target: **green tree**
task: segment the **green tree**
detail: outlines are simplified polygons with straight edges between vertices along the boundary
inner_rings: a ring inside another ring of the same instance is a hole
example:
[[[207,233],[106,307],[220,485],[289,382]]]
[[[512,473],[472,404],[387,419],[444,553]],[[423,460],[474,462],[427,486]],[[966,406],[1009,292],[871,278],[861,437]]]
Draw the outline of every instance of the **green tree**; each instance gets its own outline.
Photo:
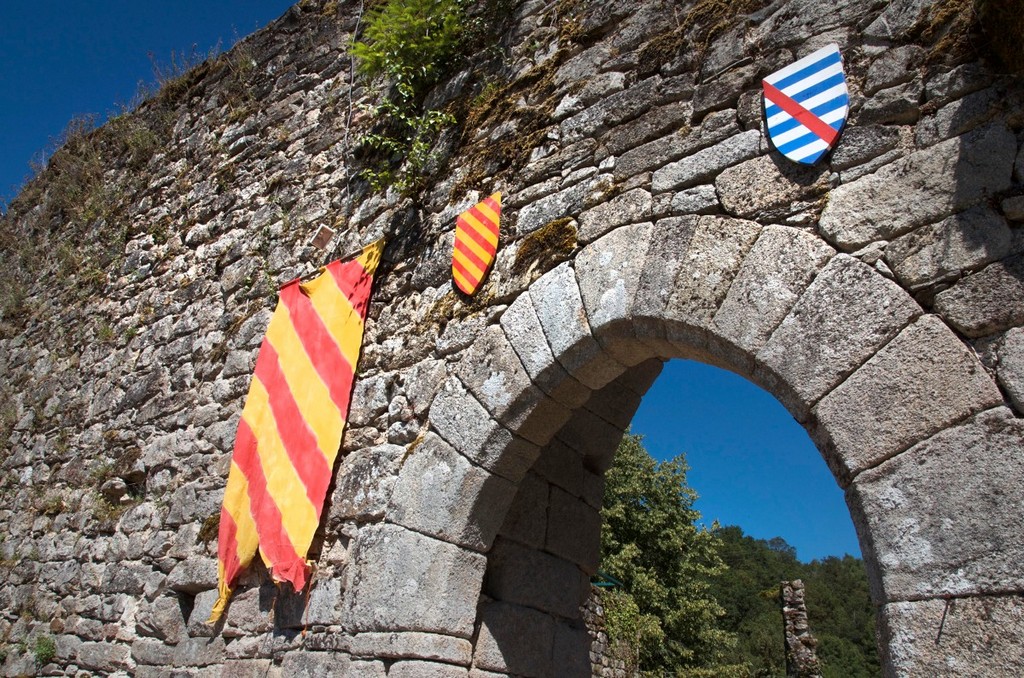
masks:
[[[712,593],[726,611],[721,623],[724,629],[737,635],[738,641],[730,657],[732,661],[747,663],[754,677],[785,676],[785,664],[779,597],[779,583],[784,580],[802,579],[806,584],[808,614],[811,630],[819,642],[817,650],[825,678],[866,678],[881,675],[875,640],[875,623],[863,560],[847,555],[842,558],[831,557],[801,564],[794,548],[778,537],[765,541],[744,535],[742,529],[734,525],[717,529],[716,536],[722,541],[721,556],[729,568],[729,575],[712,581]]]
[[[642,445],[642,436],[627,433],[618,447],[613,467],[608,471],[602,513],[601,569],[624,583],[623,588],[604,597],[608,630],[613,641],[625,641],[635,650],[634,663],[645,675],[708,676],[746,676],[745,666],[725,663],[725,654],[735,642],[735,636],[719,628],[718,622],[724,611],[711,593],[711,582],[726,570],[718,552],[721,542],[713,533],[695,525],[701,515],[692,507],[698,495],[686,485],[687,463],[682,455],[664,463],[654,460]]]

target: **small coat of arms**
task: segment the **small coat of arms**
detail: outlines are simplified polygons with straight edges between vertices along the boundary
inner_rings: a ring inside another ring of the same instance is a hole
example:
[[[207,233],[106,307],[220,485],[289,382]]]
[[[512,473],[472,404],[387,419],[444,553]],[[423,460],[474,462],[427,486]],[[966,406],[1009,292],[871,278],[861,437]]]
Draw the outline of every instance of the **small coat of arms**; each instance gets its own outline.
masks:
[[[849,110],[849,94],[844,74],[842,57],[837,44],[830,44],[763,79],[764,107],[768,137],[777,150],[790,160],[805,164],[813,164],[834,147],[846,121]]]

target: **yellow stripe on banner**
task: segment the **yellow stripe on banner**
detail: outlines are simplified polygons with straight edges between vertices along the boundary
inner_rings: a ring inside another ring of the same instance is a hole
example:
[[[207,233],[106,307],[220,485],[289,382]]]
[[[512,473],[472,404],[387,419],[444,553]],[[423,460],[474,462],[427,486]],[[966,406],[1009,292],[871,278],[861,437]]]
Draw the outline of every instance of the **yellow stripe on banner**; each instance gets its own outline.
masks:
[[[236,553],[242,570],[250,563],[255,554],[258,544],[258,532],[251,511],[248,490],[248,481],[241,469],[232,461],[228,478],[223,505],[230,515],[236,526],[235,540],[236,544]]]
[[[386,239],[382,238],[366,246],[360,255],[357,260],[363,268],[367,276],[372,277],[382,257]]]
[[[475,290],[477,283],[469,280],[459,271],[453,268],[453,276],[460,285],[460,289],[469,290]]]
[[[354,373],[358,359],[363,332],[363,320],[348,298],[338,287],[330,273],[326,273],[303,286],[314,309],[329,332]]]
[[[344,425],[344,421],[333,402],[328,388],[313,365],[293,326],[289,311],[282,305],[272,318],[266,337],[280,357],[279,364],[293,398],[307,425],[317,439],[317,445],[331,467],[338,436]],[[257,440],[263,439],[257,434]]]
[[[473,240],[471,236],[466,235],[460,239],[460,242],[470,250],[483,262],[490,263],[495,256],[481,247],[478,243]]]
[[[475,207],[494,224],[498,224],[500,219],[499,213],[493,210],[484,200],[479,202]],[[500,196],[497,201],[500,206]]]
[[[470,210],[461,215],[468,223],[467,225],[474,227],[481,237],[489,243],[492,247],[496,247],[498,242],[498,236],[496,230],[492,230],[490,226],[485,224],[475,217]],[[478,208],[484,207],[481,211],[493,213],[481,203]],[[497,217],[491,222],[497,224]]]
[[[461,264],[465,268],[466,272],[474,276],[478,280],[482,279],[484,272],[468,257],[456,248],[453,253],[453,258]]]
[[[318,523],[316,511],[308,499],[305,486],[292,464],[281,440],[269,403],[269,395],[258,378],[254,378],[242,416],[249,425],[258,444],[257,451],[266,481],[267,491],[277,506],[282,518],[283,527],[297,553],[305,553],[306,540],[314,533]]]

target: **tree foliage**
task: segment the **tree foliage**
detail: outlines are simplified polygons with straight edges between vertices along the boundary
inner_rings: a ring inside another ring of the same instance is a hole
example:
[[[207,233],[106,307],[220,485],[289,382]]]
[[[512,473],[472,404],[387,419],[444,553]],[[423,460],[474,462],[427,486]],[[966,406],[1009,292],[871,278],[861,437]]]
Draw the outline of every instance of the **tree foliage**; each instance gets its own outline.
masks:
[[[603,594],[607,631],[621,658],[632,661],[630,668],[651,676],[732,677],[755,678],[786,675],[779,591],[780,581],[800,578],[805,582],[810,626],[817,639],[824,678],[864,678],[880,675],[874,629],[874,619],[863,561],[851,556],[801,563],[794,548],[780,537],[762,541],[744,535],[741,528],[713,526],[710,532],[696,525],[701,515],[692,507],[698,495],[686,484],[687,465],[683,455],[662,463],[654,460],[643,447],[641,436],[626,434],[619,446],[613,466],[606,474],[600,568],[624,584]],[[631,656],[623,656],[622,646],[630,648]]]
[[[378,190],[394,184],[401,190],[410,189],[432,158],[431,148],[442,130],[456,121],[449,113],[432,110],[420,110],[423,98],[459,53],[467,23],[463,0],[385,0],[368,11],[362,39],[353,43],[351,51],[358,62],[360,72],[371,79],[383,79],[388,95],[373,109],[378,122],[375,130],[364,135],[363,144],[384,154],[383,162],[364,171],[363,175]],[[407,161],[407,172],[393,172],[390,165]]]
[[[806,586],[806,599],[811,630],[819,642],[817,650],[825,678],[864,678],[881,675],[875,640],[875,622],[863,560],[848,555],[803,563],[797,559],[795,549],[782,539],[760,540],[745,535],[739,526],[718,528],[715,535],[722,541],[721,556],[729,568],[729,574],[712,582],[712,593],[727,611],[721,621],[724,629],[736,634],[738,639],[732,659],[749,663],[752,676],[785,676],[784,649],[781,640],[781,621],[778,598],[780,581],[802,579]]]
[[[645,674],[657,675],[724,676],[744,674],[722,663],[723,651],[735,641],[733,635],[722,630],[717,623],[724,610],[713,597],[710,582],[726,570],[718,554],[720,542],[711,532],[695,526],[700,514],[692,507],[697,495],[686,483],[687,464],[682,456],[665,462],[656,462],[643,447],[641,436],[627,434],[619,445],[614,465],[607,473],[603,508],[602,551],[601,569],[624,583],[624,589],[604,598],[610,637],[628,642],[636,652],[634,661]]]

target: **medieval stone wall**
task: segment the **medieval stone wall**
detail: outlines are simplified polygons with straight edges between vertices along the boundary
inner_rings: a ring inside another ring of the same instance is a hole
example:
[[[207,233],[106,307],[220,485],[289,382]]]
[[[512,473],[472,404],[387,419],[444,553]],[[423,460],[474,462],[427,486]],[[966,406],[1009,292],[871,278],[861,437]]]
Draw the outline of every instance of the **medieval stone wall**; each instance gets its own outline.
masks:
[[[1024,492],[1024,133],[1024,87],[992,62],[948,49],[949,16],[927,0],[749,3],[748,14],[716,15],[708,2],[526,1],[490,6],[494,45],[428,97],[469,121],[441,135],[435,167],[414,195],[374,192],[354,174],[365,162],[356,142],[372,122],[361,108],[377,95],[352,79],[347,44],[358,24],[360,3],[302,2],[268,28],[142,107],[135,118],[165,135],[153,154],[93,137],[103,152],[100,186],[113,205],[101,214],[55,209],[65,179],[52,172],[27,188],[2,226],[39,246],[39,276],[18,308],[5,307],[0,352],[5,429],[0,515],[0,628],[4,674],[461,676],[591,674],[590,643],[581,612],[596,565],[602,478],[616,443],[665,358],[688,357],[726,367],[769,389],[808,430],[846,492],[869,569],[887,675],[1012,675],[1024,668],[1024,540],[1019,529]],[[308,596],[276,589],[258,567],[243,580],[220,628],[204,625],[216,595],[216,524],[237,422],[277,286],[382,235],[391,237],[373,298],[341,462],[313,554],[315,572]],[[760,77],[832,41],[843,49],[852,96],[851,119],[835,153],[813,169],[793,166],[772,150],[761,132]],[[452,292],[449,274],[455,215],[495,189],[504,192],[501,250],[485,287],[473,301]],[[91,267],[66,266],[66,255],[100,238],[112,253]],[[339,229],[325,252],[308,244],[321,223]]]

